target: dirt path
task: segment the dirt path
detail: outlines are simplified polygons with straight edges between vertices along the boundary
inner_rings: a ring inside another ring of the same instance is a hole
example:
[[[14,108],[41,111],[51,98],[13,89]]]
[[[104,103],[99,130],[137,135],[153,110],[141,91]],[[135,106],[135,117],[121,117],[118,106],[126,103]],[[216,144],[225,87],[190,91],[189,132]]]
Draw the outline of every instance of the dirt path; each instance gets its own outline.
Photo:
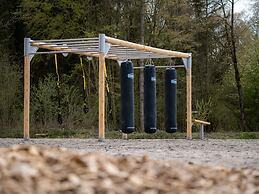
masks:
[[[103,142],[99,142],[94,139],[32,139],[29,141],[25,141],[21,139],[0,139],[0,147],[5,147],[17,144],[23,144],[42,145],[62,147],[78,150],[104,152],[114,155],[147,155],[153,159],[166,160],[173,160],[171,159],[187,162],[191,162],[196,164],[217,165],[221,165],[229,167],[254,167],[259,168],[259,140],[205,140],[207,141],[193,140],[189,141],[184,139],[180,140],[179,139],[167,140],[106,140]]]

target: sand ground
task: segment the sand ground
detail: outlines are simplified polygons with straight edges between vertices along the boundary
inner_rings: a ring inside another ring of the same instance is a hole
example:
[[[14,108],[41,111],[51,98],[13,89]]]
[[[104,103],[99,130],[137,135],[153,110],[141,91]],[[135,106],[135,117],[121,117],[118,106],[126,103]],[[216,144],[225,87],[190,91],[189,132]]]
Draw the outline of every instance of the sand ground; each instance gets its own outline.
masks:
[[[75,150],[80,150],[92,152],[102,152],[114,155],[148,155],[151,159],[166,160],[177,160],[181,162],[210,165],[220,165],[228,167],[244,167],[259,168],[259,140],[219,140],[211,139],[202,141],[198,140],[173,139],[169,140],[154,139],[154,140],[106,140],[102,143],[95,139],[32,139],[28,141],[24,141],[23,139],[0,139],[0,147],[6,147],[18,144],[25,144],[51,146],[63,147]]]

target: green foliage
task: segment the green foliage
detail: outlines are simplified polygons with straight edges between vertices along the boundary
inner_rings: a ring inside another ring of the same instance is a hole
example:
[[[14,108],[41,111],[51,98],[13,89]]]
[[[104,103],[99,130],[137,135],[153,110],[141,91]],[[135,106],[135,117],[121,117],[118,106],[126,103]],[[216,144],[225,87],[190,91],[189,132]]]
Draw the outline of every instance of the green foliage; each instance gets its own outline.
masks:
[[[222,19],[222,11],[221,0],[190,0],[149,0],[145,1],[115,0],[102,1],[98,0],[79,0],[75,1],[65,0],[15,0],[13,1],[2,1],[0,9],[0,47],[6,55],[1,55],[0,83],[1,88],[0,99],[0,116],[1,128],[21,128],[22,106],[23,102],[22,93],[23,78],[18,65],[22,68],[23,37],[27,36],[36,39],[44,39],[90,37],[97,36],[100,32],[111,36],[136,42],[140,42],[140,21],[143,2],[145,2],[144,12],[145,30],[145,44],[173,50],[178,50],[193,53],[193,100],[194,104],[193,109],[198,111],[197,118],[207,120],[212,123],[207,129],[211,131],[227,131],[239,130],[239,107],[233,67],[231,63],[231,57],[228,37],[225,25],[229,18]],[[56,78],[54,74],[53,56],[34,56],[31,68],[31,86],[32,90],[31,105],[31,121],[35,134],[46,130],[59,128],[62,137],[76,135],[68,129],[86,129],[92,131],[98,127],[98,60],[89,61],[83,58],[87,81],[86,103],[89,109],[87,115],[83,111],[84,97],[83,90],[82,71],[78,56],[70,55],[66,58],[59,54],[59,68],[61,76],[60,99],[61,106],[59,111]],[[246,119],[249,130],[258,131],[259,121],[258,63],[258,37],[253,36],[258,24],[258,3],[255,3],[253,15],[249,23],[237,15],[235,19],[235,36],[237,44],[238,66],[240,68],[241,80],[244,90]],[[107,81],[110,91],[106,96],[106,123],[107,131],[119,130],[120,122],[120,97],[119,68],[116,62],[107,61]],[[178,127],[180,131],[184,131],[186,122],[186,104],[185,71],[178,70]],[[157,73],[157,92],[158,128],[163,131],[164,125],[164,72],[160,70]],[[135,72],[135,80],[136,126],[139,127],[139,73]],[[169,64],[169,60],[152,60],[157,65]],[[60,111],[64,122],[60,127],[56,119]],[[162,131],[153,137],[166,138]],[[148,138],[152,136],[133,134],[138,138],[142,137]],[[181,64],[182,60],[173,60],[173,64]],[[82,137],[88,136],[82,131]],[[134,61],[134,65],[138,65],[138,61]],[[225,6],[227,13],[229,8]]]
[[[197,112],[197,118],[203,120],[207,120],[212,112],[212,101],[210,97],[209,99],[206,103],[203,99],[201,101],[197,101],[195,105],[195,109]]]
[[[87,24],[83,18],[87,17],[87,11],[89,7],[88,1],[78,1],[60,0],[56,1],[22,0],[21,3],[20,8],[17,12],[17,15],[20,16],[26,25],[27,32],[33,37],[38,38],[46,38],[50,37],[54,38],[69,37],[73,37],[80,36],[84,35],[85,29],[84,28]],[[82,24],[84,25],[77,25]]]
[[[20,80],[22,76],[20,70],[19,70],[17,65],[12,65],[8,59],[7,55],[6,55],[4,50],[0,50],[2,51],[2,55],[0,57],[0,89],[1,87],[0,94],[0,128],[4,128],[17,127],[19,123],[20,125],[21,119],[21,91],[22,93],[21,88]]]
[[[259,107],[259,87],[258,89],[259,78],[258,73],[259,75],[259,52],[258,47],[259,41],[257,37],[251,37],[241,45],[238,54],[238,58],[242,76],[241,80],[244,90],[245,106],[246,124],[249,129],[253,131],[258,131],[259,122],[258,118],[259,112],[258,113]],[[214,110],[214,118],[216,123],[220,124],[220,128],[225,129],[233,130],[233,128],[239,128],[239,109],[238,98],[236,90],[234,74],[234,70],[232,65],[225,74],[224,78],[223,83],[219,88],[216,95],[214,96],[214,100],[217,99],[217,106]]]
[[[53,126],[56,126],[55,123],[57,117],[58,109],[58,104],[55,99],[57,97],[56,86],[56,81],[53,75],[49,74],[48,76],[41,80],[39,80],[39,82],[37,86],[33,86],[32,91],[31,109],[32,119],[34,122],[31,123],[38,125],[42,128]]]
[[[87,97],[89,112],[84,114],[83,107],[84,102],[83,95],[82,84],[70,86],[69,82],[73,82],[73,77],[67,76],[61,77],[60,92],[59,96],[57,92],[56,77],[50,74],[43,79],[39,81],[38,85],[33,87],[32,92],[32,101],[31,110],[34,127],[40,129],[58,127],[66,128],[70,129],[75,128],[80,128],[82,127],[91,129],[96,126],[97,120],[97,104],[94,96],[91,94]],[[57,120],[59,112],[61,114],[63,122],[60,127]],[[60,108],[58,105],[60,99]],[[71,74],[75,76],[75,72]],[[76,76],[80,78],[80,74]],[[75,67],[75,71],[78,69]]]
[[[248,127],[252,130],[258,131],[259,129],[259,85],[258,87],[259,79],[259,46],[258,48],[259,43],[259,39],[258,37],[254,37],[251,41],[252,42],[248,42],[244,45],[243,45],[242,49],[239,54],[240,62],[242,69],[242,82],[244,86],[244,93],[246,105],[245,108],[246,116],[246,120]]]

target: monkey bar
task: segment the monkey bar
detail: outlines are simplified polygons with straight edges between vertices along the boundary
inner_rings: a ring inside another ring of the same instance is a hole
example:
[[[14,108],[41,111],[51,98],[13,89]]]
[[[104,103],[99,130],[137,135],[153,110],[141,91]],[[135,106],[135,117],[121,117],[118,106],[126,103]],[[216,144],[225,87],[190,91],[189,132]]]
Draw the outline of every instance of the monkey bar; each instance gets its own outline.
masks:
[[[99,139],[105,139],[105,59],[115,60],[119,62],[129,59],[138,59],[161,58],[182,58],[184,65],[178,67],[185,67],[186,71],[187,105],[187,139],[192,139],[192,77],[191,73],[192,63],[192,57],[190,53],[186,53],[161,49],[139,44],[134,43],[109,37],[104,34],[99,34],[99,37],[91,38],[65,39],[41,40],[33,40],[29,38],[24,38],[24,138],[29,140],[30,120],[30,63],[34,55],[43,54],[52,54],[61,53],[65,56],[69,53],[99,58]],[[39,49],[43,49],[43,51],[39,51]]]

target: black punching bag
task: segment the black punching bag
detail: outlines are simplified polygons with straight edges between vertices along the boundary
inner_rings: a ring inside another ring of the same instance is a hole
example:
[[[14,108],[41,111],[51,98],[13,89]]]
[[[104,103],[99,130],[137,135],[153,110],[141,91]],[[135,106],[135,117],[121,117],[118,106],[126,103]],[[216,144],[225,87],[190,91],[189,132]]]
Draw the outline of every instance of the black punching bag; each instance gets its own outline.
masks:
[[[172,133],[176,132],[177,128],[177,78],[176,80],[177,74],[175,68],[167,68],[165,74],[165,124],[166,132],[171,133]]]
[[[156,106],[156,71],[155,66],[151,65],[147,66],[145,66],[144,71],[144,129],[146,133],[155,133],[156,131]]]
[[[133,65],[131,61],[121,62],[120,74],[121,90],[121,129],[123,133],[132,133],[134,130],[134,80]]]

